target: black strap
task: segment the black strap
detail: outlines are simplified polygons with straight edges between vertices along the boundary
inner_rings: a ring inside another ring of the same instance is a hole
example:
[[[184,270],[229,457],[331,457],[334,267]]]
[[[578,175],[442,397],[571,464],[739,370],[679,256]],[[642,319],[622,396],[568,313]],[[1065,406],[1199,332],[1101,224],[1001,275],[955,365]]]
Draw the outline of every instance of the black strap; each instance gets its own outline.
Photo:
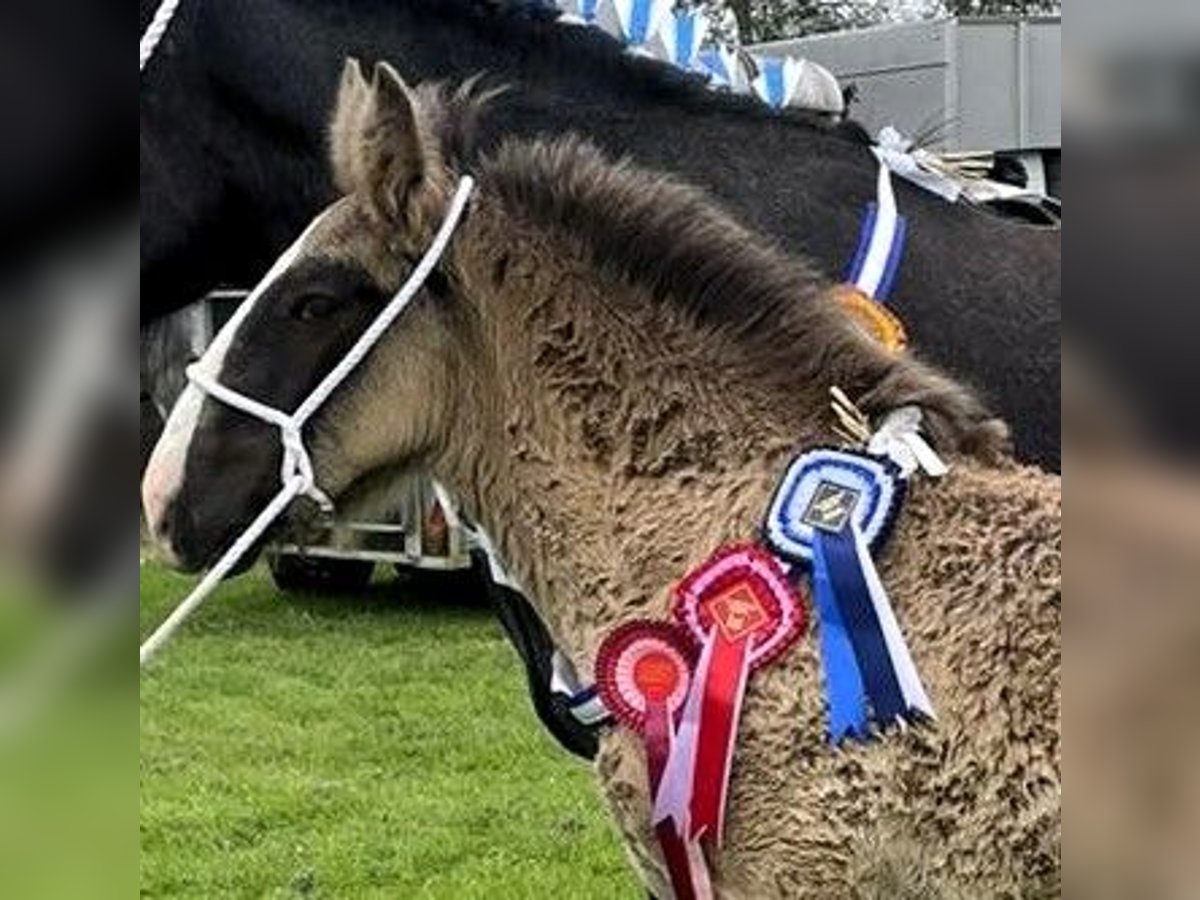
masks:
[[[536,713],[543,724],[564,749],[589,761],[595,758],[598,748],[597,727],[584,725],[571,712],[564,696],[551,691],[554,645],[540,617],[526,598],[519,592],[496,582],[492,577],[486,554],[481,550],[472,550],[471,555],[473,567],[506,634],[524,665],[530,697]]]

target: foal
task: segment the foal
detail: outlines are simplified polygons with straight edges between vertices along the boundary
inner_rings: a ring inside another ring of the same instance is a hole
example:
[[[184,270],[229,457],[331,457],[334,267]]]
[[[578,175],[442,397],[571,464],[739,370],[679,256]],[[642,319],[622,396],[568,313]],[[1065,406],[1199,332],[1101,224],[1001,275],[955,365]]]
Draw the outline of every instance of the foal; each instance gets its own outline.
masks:
[[[504,144],[486,160],[467,157],[478,98],[432,86],[411,89],[385,64],[367,81],[354,61],[346,67],[332,130],[332,160],[342,198],[311,228],[291,266],[265,291],[230,342],[217,375],[224,384],[285,409],[307,390],[402,282],[438,226],[458,175],[469,167],[479,183],[470,208],[436,274],[355,375],[310,424],[316,480],[335,499],[380,474],[425,467],[457,492],[469,514],[488,528],[560,645],[588,673],[604,636],[626,619],[666,617],[670,588],[717,547],[755,537],[781,473],[798,450],[838,443],[828,405],[830,387],[841,387],[873,419],[905,404],[921,407],[927,433],[953,468],[940,482],[917,477],[879,570],[939,716],[936,722],[835,749],[827,743],[817,652],[813,635],[751,679],[743,708],[723,846],[708,855],[718,897],[1017,896],[1057,890],[1059,863],[1060,496],[1058,479],[1015,466],[1004,454],[1005,433],[965,389],[912,359],[888,354],[865,336],[827,296],[831,283],[739,226],[698,192],[667,177],[611,161],[578,140]],[[251,496],[273,490],[278,453],[272,432],[206,400],[182,455],[176,556],[217,546],[253,511]],[[650,891],[670,895],[651,826],[644,753],[636,735],[615,727],[603,734],[596,769],[599,786]]]

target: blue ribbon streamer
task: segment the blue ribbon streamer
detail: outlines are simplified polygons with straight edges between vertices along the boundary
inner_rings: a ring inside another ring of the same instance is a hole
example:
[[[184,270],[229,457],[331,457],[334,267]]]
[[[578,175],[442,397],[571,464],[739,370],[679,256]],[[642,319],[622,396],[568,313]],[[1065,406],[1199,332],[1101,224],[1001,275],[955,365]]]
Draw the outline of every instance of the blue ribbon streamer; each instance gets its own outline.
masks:
[[[783,65],[781,59],[762,59],[761,65],[766,95],[764,99],[771,106],[777,108],[782,107],[786,99],[785,94],[785,87],[783,77]]]
[[[812,589],[820,625],[820,648],[828,710],[830,738],[833,743],[839,743],[848,736],[863,738],[867,735],[867,712],[864,688],[853,647],[838,608],[826,561],[822,534],[819,530],[813,541]]]
[[[905,216],[897,215],[896,228],[882,275],[873,297],[879,303],[884,303],[892,290],[904,255],[907,233],[907,221]],[[866,259],[875,230],[878,216],[878,202],[870,201],[866,206],[855,251],[843,279],[850,284],[856,284]]]
[[[697,60],[701,67],[708,72],[720,83],[726,85],[731,84],[733,74],[728,71],[718,50],[712,46],[706,46],[700,50],[697,56]]]
[[[650,11],[652,0],[632,0],[629,30],[627,37],[628,42],[635,45],[641,45],[647,41],[650,16]]]
[[[885,725],[904,715],[908,710],[863,572],[863,563],[848,523],[841,531],[833,533],[817,529],[815,544],[820,544],[835,601],[850,638],[876,722]]]
[[[866,258],[874,231],[878,210],[878,204],[874,201],[869,201],[861,224],[857,247],[845,274],[844,281],[854,285],[857,281]]]
[[[695,15],[685,10],[676,10],[675,15],[675,23],[676,34],[674,63],[678,66],[686,68],[690,67],[694,55]]]

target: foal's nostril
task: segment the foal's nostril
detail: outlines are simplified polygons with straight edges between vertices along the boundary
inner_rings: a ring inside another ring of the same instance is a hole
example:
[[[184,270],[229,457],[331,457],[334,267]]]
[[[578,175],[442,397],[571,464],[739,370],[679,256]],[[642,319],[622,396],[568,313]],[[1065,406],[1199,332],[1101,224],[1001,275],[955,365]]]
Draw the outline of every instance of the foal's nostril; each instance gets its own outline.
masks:
[[[175,497],[168,501],[165,507],[152,525],[152,536],[159,551],[165,562],[177,568],[182,568],[187,560],[184,548],[191,532],[191,516],[186,507]]]

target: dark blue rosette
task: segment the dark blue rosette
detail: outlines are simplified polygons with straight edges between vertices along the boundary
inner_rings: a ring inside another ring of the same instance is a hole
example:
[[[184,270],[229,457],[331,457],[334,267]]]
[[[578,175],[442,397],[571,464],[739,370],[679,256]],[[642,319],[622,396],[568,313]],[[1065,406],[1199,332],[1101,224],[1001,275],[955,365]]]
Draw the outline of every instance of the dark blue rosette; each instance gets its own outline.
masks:
[[[871,734],[871,724],[881,727],[934,714],[871,557],[885,545],[903,500],[906,486],[896,465],[884,457],[838,449],[819,449],[801,454],[789,467],[775,493],[764,526],[764,540],[781,557],[810,572],[819,628],[831,739],[836,743],[849,736],[864,739]]]

